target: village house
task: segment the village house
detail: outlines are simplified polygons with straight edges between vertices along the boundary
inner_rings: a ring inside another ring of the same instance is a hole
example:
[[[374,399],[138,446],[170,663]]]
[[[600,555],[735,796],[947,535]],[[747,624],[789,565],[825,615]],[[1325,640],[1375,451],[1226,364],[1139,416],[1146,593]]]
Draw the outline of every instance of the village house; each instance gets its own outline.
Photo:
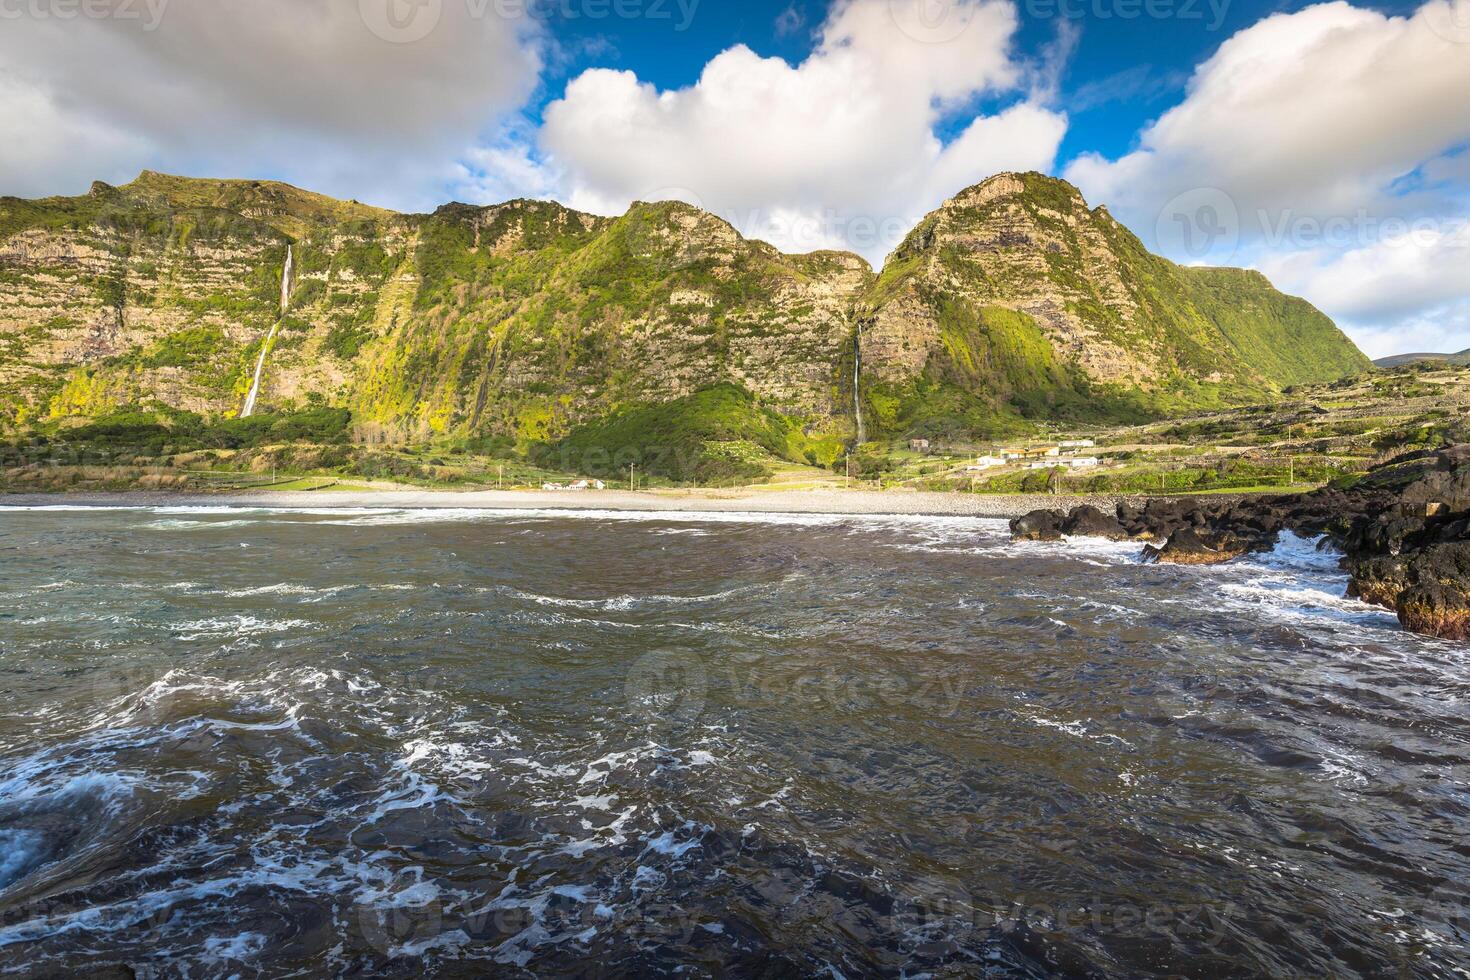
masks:
[[[568,485],[553,483],[544,483],[542,487],[543,491],[558,492],[580,492],[590,490],[606,490],[606,484],[600,480],[581,480]]]
[[[1041,470],[1061,467],[1075,469],[1093,468],[1100,465],[1101,461],[1098,457],[1069,457],[1031,462],[1027,465],[1027,469],[1034,470]]]

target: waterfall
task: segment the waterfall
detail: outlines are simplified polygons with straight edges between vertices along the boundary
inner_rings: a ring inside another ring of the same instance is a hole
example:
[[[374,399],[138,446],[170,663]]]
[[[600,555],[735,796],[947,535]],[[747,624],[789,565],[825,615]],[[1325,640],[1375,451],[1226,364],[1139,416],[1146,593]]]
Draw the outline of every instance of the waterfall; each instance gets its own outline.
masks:
[[[857,434],[857,445],[866,442],[865,430],[861,404],[860,387],[861,361],[861,322],[856,325],[854,348],[853,403]]]
[[[263,344],[256,363],[252,384],[247,396],[240,418],[248,418],[254,413],[266,360],[282,323],[279,317],[269,332]],[[283,318],[288,311],[292,276],[294,265],[293,248],[289,243],[282,276],[280,313]]]
[[[283,317],[288,312],[291,283],[294,266],[293,246],[289,242],[283,272],[281,290],[280,312]]]
[[[248,394],[240,418],[249,418],[254,412],[266,359],[279,327],[279,320],[272,327],[261,349],[255,368],[252,384]]]

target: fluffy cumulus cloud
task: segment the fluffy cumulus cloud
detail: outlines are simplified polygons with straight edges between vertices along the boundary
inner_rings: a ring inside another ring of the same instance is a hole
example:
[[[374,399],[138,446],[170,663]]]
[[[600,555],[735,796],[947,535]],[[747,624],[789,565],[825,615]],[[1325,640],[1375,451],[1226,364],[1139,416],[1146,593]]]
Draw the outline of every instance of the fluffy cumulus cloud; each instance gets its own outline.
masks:
[[[1269,17],[1230,38],[1195,72],[1185,99],[1141,133],[1137,150],[1113,161],[1084,154],[1065,171],[1093,199],[1104,200],[1151,243],[1183,261],[1229,261],[1257,265],[1288,290],[1303,294],[1343,322],[1371,354],[1444,343],[1470,345],[1462,330],[1470,312],[1470,248],[1463,174],[1470,160],[1455,151],[1470,141],[1470,0],[1433,0],[1408,16],[1388,16],[1338,1]]]
[[[1424,218],[1408,222],[1392,219],[1357,243],[1265,251],[1255,263],[1271,278],[1291,291],[1310,297],[1336,317],[1372,357],[1412,351],[1458,351],[1470,346],[1470,218]],[[1355,229],[1355,221],[1343,226]]]
[[[392,0],[237,0],[205,3],[163,0],[30,0],[6,4],[0,30],[0,131],[16,135],[0,143],[0,184],[8,194],[80,193],[91,179],[126,180],[145,166],[213,175],[271,175],[328,192],[406,206],[434,203],[441,185],[457,175],[453,160],[504,114],[520,107],[537,82],[541,61],[540,30],[526,17],[501,17],[496,6]]]
[[[1050,169],[1067,124],[1063,115],[1023,98],[1032,73],[1012,52],[1017,10],[1005,0],[962,0],[943,7],[944,18],[925,19],[907,4],[883,0],[843,0],[832,7],[811,54],[796,66],[738,45],[715,56],[689,88],[662,91],[626,71],[589,70],[568,83],[564,96],[547,107],[539,140],[543,158],[572,205],[613,213],[640,199],[680,198],[729,218],[741,231],[795,251],[847,246],[879,262],[923,213],[961,188],[1003,169]],[[977,97],[1016,93],[1017,104],[994,116],[979,116],[947,144],[935,134],[942,122]]]

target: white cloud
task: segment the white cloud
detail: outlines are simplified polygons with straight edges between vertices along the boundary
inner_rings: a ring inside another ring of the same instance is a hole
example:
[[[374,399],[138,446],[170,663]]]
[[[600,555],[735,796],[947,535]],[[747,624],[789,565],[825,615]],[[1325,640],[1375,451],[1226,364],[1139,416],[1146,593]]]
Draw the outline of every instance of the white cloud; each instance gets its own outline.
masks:
[[[1309,248],[1264,254],[1257,265],[1285,290],[1312,298],[1356,337],[1365,350],[1375,357],[1412,350],[1446,350],[1454,352],[1470,346],[1470,221],[1432,222],[1426,220],[1403,231],[1393,231],[1369,243],[1339,249]]]
[[[515,199],[544,199],[556,196],[558,185],[557,177],[533,151],[534,134],[527,131],[527,127],[507,125],[489,142],[469,148],[462,154],[449,185],[449,191],[456,199],[473,203],[500,203]]]
[[[849,246],[878,263],[917,219],[945,197],[1002,169],[1050,169],[1066,125],[1063,115],[1028,101],[995,116],[978,118],[947,148],[935,134],[946,115],[978,96],[1021,91],[1027,72],[1010,50],[1017,23],[1016,8],[1005,0],[960,0],[949,9],[957,19],[936,36],[903,21],[903,5],[883,0],[842,0],[831,10],[812,55],[798,65],[760,55],[741,45],[713,57],[694,86],[662,92],[628,71],[588,70],[545,110],[540,145],[563,182],[563,195],[572,205],[606,213],[619,212],[633,200],[672,197],[690,200],[726,217],[747,233],[794,251]]]
[[[1436,307],[1470,295],[1470,225],[1458,229],[1430,231],[1382,240],[1366,246],[1323,256],[1306,251],[1263,262],[1263,271],[1279,267],[1279,277],[1307,294],[1332,297],[1332,305],[1344,318],[1368,322],[1412,315],[1416,310]]]
[[[1446,155],[1470,139],[1470,30],[1460,36],[1453,30],[1457,16],[1470,15],[1470,0],[1432,0],[1409,17],[1392,17],[1337,1],[1267,18],[1231,37],[1194,73],[1185,100],[1140,133],[1138,149],[1114,161],[1089,153],[1072,162],[1065,172],[1091,199],[1104,201],[1152,244],[1168,247],[1160,212],[1182,194],[1192,204],[1209,203],[1208,219],[1226,233],[1209,240],[1223,243],[1208,258],[1252,262],[1290,291],[1299,292],[1350,327],[1367,347],[1394,337],[1407,346],[1444,339],[1442,310],[1470,296],[1467,250],[1446,244],[1466,209],[1443,185],[1464,160]],[[1427,218],[1442,240],[1396,241],[1380,229]],[[1334,228],[1348,231],[1344,240],[1322,232]]]
[[[1338,1],[1268,18],[1228,39],[1194,74],[1185,100],[1141,133],[1139,149],[1114,162],[1086,154],[1070,165],[1066,174],[1087,193],[1118,207],[1144,211],[1150,229],[1154,221],[1145,210],[1193,187],[1216,187],[1228,192],[1246,216],[1260,209],[1324,215],[1345,213],[1382,202],[1389,183],[1470,137],[1470,47],[1432,29],[1444,0],[1436,0],[1411,17],[1390,17]]]
[[[1412,353],[1457,353],[1470,347],[1470,300],[1462,300],[1433,307],[1391,323],[1371,322],[1358,322],[1345,318],[1339,320],[1339,325],[1350,334],[1367,355],[1375,359],[1397,354]]]
[[[26,135],[0,143],[0,184],[8,194],[81,193],[91,178],[126,180],[144,167],[225,176],[275,176],[331,193],[395,204],[429,204],[441,195],[438,185],[453,174],[452,158],[504,113],[518,108],[536,85],[540,66],[540,38],[533,22],[496,16],[496,7],[448,3],[400,8],[429,19],[386,20],[389,0],[251,0],[247,3],[162,2],[155,30],[146,18],[76,16],[69,19],[29,13],[5,20],[0,35],[0,115],[7,132]],[[119,14],[143,5],[118,2],[103,9]],[[405,44],[386,40],[371,28],[391,37],[418,38]]]

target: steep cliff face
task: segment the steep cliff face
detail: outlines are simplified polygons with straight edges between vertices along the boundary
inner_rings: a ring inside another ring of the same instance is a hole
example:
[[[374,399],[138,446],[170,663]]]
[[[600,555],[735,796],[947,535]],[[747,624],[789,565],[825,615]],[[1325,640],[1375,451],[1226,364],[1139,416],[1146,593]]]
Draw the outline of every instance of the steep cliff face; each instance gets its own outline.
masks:
[[[122,188],[97,185],[89,196],[38,201],[0,200],[0,337],[6,355],[0,367],[0,412],[12,418],[87,416],[153,403],[196,412],[227,414],[240,409],[258,353],[277,317],[285,247],[293,245],[296,267],[288,309],[263,371],[262,407],[324,402],[353,408],[364,438],[415,439],[452,430],[508,435],[523,444],[559,437],[577,424],[630,404],[672,400],[719,381],[737,381],[772,407],[821,427],[845,425],[847,401],[836,376],[851,350],[851,310],[874,277],[861,258],[840,252],[787,257],[764,243],[746,241],[722,220],[681,204],[638,205],[617,220],[581,214],[552,203],[521,201],[485,208],[451,204],[428,216],[403,216],[270,183],[189,180],[148,173]]]
[[[619,219],[594,218],[545,202],[517,202],[490,208],[446,207],[422,223],[414,264],[418,282],[412,307],[386,338],[366,351],[355,404],[364,423],[415,436],[462,427],[511,435],[523,443],[555,438],[577,424],[630,404],[673,400],[718,381],[735,380],[777,410],[821,424],[845,415],[835,375],[850,345],[850,310],[874,277],[861,258],[836,252],[789,257],[762,243],[745,240],[722,220],[682,204],[638,204]]]
[[[93,417],[130,406],[226,415],[239,411],[262,345],[280,320],[262,375],[261,409],[327,404],[352,408],[360,438],[402,441],[451,432],[504,436],[523,446],[559,439],[585,423],[641,405],[671,402],[731,381],[820,440],[853,433],[855,342],[861,342],[860,398],[871,433],[996,431],[1030,416],[1124,413],[1256,396],[1296,382],[1338,377],[1368,364],[1326,317],[1250,272],[1181,268],[1147,253],[1134,236],[1064,183],[1036,175],[1002,175],[958,195],[920,224],[877,277],[858,256],[831,251],[795,257],[743,237],[717,217],[678,203],[638,204],[616,219],[582,214],[548,202],[518,201],[492,207],[448,205],[431,215],[401,215],[268,182],[196,180],[146,173],[122,188],[98,184],[85,197],[0,201],[0,422]],[[296,260],[286,315],[279,313],[282,267],[289,244]]]
[[[1304,301],[1282,295],[1260,274],[1241,270],[1185,268],[1153,255],[1103,208],[1090,209],[1074,186],[1033,173],[999,175],[956,196],[922,222],[891,257],[864,309],[864,359],[877,415],[890,426],[955,423],[954,413],[934,408],[972,399],[968,416],[1027,414],[1178,407],[1265,395],[1286,385],[1331,379],[1368,368],[1368,361],[1328,318]]]
[[[390,213],[314,195],[284,185],[256,182],[193,181],[147,173],[121,189],[97,183],[88,196],[31,202],[0,198],[0,417],[93,416],[124,406],[159,404],[182,410],[227,413],[240,408],[257,353],[279,315],[282,268],[288,242],[296,241],[297,268],[291,306],[271,356],[270,391],[275,398],[329,401],[347,398],[353,348],[349,340],[364,330],[393,271],[407,257],[413,224]]]

